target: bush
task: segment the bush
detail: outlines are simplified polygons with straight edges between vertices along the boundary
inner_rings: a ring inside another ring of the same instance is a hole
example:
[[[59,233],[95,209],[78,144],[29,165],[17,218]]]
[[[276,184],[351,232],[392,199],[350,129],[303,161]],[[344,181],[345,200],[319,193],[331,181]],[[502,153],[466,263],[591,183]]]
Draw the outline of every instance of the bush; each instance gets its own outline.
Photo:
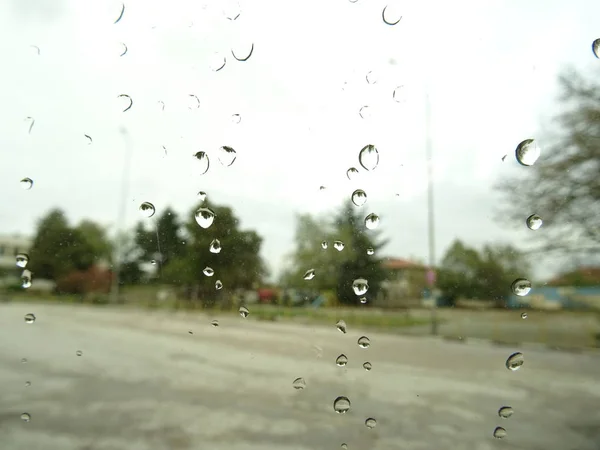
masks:
[[[74,271],[63,277],[57,281],[56,291],[60,294],[78,294],[83,295],[91,293],[106,294],[110,292],[112,281],[112,272],[93,266],[84,271]]]

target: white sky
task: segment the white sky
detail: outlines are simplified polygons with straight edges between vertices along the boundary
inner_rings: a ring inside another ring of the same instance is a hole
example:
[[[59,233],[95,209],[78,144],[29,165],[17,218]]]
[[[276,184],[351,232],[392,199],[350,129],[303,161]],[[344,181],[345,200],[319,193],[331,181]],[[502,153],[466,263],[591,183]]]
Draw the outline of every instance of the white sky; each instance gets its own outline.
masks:
[[[204,190],[215,202],[232,206],[245,228],[255,228],[265,239],[262,254],[276,275],[286,254],[292,249],[296,212],[328,212],[360,186],[369,197],[362,211],[379,213],[385,236],[391,239],[386,255],[426,259],[426,171],[424,149],[424,98],[427,90],[431,98],[436,187],[437,253],[439,257],[456,236],[473,245],[500,240],[523,243],[532,233],[521,222],[508,227],[494,223],[497,196],[491,189],[496,180],[517,168],[513,151],[521,140],[535,136],[554,112],[558,71],[569,65],[583,70],[599,63],[592,55],[590,43],[600,35],[598,1],[540,1],[516,2],[442,1],[306,0],[300,2],[265,0],[239,1],[240,17],[230,22],[222,11],[237,2],[130,0],[119,24],[114,24],[122,4],[111,0],[14,0],[0,4],[0,47],[3,57],[0,88],[0,192],[0,233],[33,233],[37,218],[59,205],[74,223],[85,217],[111,226],[117,223],[126,146],[119,127],[126,127],[133,149],[126,220],[127,227],[140,220],[139,203],[150,200],[159,212],[168,205],[185,214],[195,204],[197,191]],[[378,146],[381,164],[367,173],[358,164],[358,152],[366,143]],[[224,144],[237,149],[237,161],[228,168],[218,163],[216,150]],[[199,175],[192,153],[207,151],[212,162],[207,174]],[[397,26],[384,25],[380,13],[386,4],[404,18]],[[215,52],[227,57],[227,65],[219,73],[209,70]],[[243,54],[254,42],[254,53],[246,63],[233,60],[231,47]],[[134,106],[123,114],[118,94],[129,94]],[[403,84],[406,102],[394,103],[391,92]],[[346,170],[353,165],[362,171],[357,181],[347,181]],[[34,188],[24,192],[18,183],[23,176],[34,179]],[[190,110],[188,93],[197,95],[201,108]],[[372,117],[362,120],[357,111],[367,104]],[[371,71],[378,83],[368,84],[364,76]],[[229,118],[239,113],[243,120],[236,126]],[[27,115],[36,118],[30,135]],[[129,52],[121,58],[122,42]],[[84,133],[94,138],[89,146]]]

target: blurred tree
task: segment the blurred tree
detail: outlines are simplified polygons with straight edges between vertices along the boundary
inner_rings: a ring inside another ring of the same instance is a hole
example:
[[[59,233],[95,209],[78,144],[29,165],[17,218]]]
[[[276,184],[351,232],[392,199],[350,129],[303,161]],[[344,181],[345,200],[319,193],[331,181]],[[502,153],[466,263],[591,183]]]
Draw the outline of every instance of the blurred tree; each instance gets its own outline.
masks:
[[[182,257],[185,253],[185,245],[181,236],[181,225],[176,212],[168,206],[156,220],[156,222],[151,224],[149,230],[145,228],[143,223],[138,223],[135,230],[136,243],[140,250],[140,262],[148,262],[152,260],[157,260],[161,263],[163,270],[171,261]]]
[[[74,232],[80,236],[85,241],[89,247],[90,253],[83,257],[86,258],[85,265],[89,266],[103,262],[109,264],[112,260],[112,244],[107,236],[106,229],[95,223],[89,220],[84,220],[75,228]]]
[[[140,267],[140,258],[142,251],[138,246],[136,242],[136,236],[135,231],[124,231],[118,233],[113,242],[114,253],[113,258],[115,262],[118,258],[119,264],[119,284],[137,284],[142,280],[143,272]]]

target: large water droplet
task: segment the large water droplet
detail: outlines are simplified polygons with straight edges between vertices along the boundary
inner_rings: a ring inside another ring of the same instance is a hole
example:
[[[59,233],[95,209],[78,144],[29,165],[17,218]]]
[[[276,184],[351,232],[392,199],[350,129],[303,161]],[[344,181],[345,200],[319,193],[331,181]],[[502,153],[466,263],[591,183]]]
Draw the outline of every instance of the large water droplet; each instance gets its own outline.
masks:
[[[219,162],[225,166],[231,166],[235,160],[237,156],[236,151],[231,147],[225,146],[220,147],[218,156]]]
[[[29,324],[33,324],[35,322],[36,318],[34,314],[33,313],[29,313],[24,316],[25,323]]]
[[[600,59],[600,38],[597,39],[592,42],[592,49],[593,53],[596,57]]]
[[[311,280],[315,277],[316,273],[315,274],[315,269],[310,269],[306,271],[303,277],[304,280]]]
[[[374,213],[372,213],[367,216],[364,218],[366,228],[370,230],[374,230],[375,229],[379,226],[379,222],[380,222],[379,216]]]
[[[348,169],[346,173],[348,179],[351,180],[356,177],[359,173],[359,172],[356,168],[352,167]]]
[[[244,318],[248,317],[249,313],[249,309],[244,306],[240,306],[239,310],[239,314]]]
[[[221,290],[223,288],[223,284],[220,280],[216,280],[215,285],[215,289],[217,290]]]
[[[509,370],[514,371],[518,370],[523,365],[524,361],[524,357],[522,353],[518,352],[516,352],[509,356],[505,364],[506,366]]]
[[[526,139],[520,143],[517,147],[515,151],[517,161],[522,165],[527,166],[532,166],[536,162],[539,157],[541,152],[539,147],[536,142],[532,139]]]
[[[338,240],[335,240],[333,246],[337,251],[341,251],[343,250],[345,246],[343,242]]]
[[[207,197],[207,193],[203,191],[199,191],[197,195],[198,198],[201,203],[204,203],[206,201]]]
[[[16,261],[16,266],[21,268],[25,268],[29,262],[29,258],[27,254],[23,253],[20,253],[15,256]]]
[[[211,57],[209,62],[209,66],[212,71],[217,72],[224,68],[226,64],[226,57],[219,53],[214,53]]]
[[[344,414],[349,410],[351,406],[351,402],[350,401],[347,397],[343,396],[340,396],[335,399],[333,404],[334,410],[336,413],[340,414]]]
[[[143,217],[149,218],[152,217],[155,213],[155,208],[153,204],[149,202],[144,202],[140,205],[139,210]]]
[[[493,434],[494,438],[500,439],[504,438],[507,434],[506,430],[502,427],[499,427],[499,426],[494,429]]]
[[[359,110],[359,114],[362,119],[370,119],[372,115],[371,110],[371,108],[367,105],[363,105]]]
[[[32,283],[31,276],[31,272],[28,270],[24,270],[21,275],[21,282],[22,287],[26,289],[31,287]]]
[[[346,324],[344,320],[338,320],[336,324],[336,328],[341,332],[345,334],[347,332],[347,328]]]
[[[528,217],[527,216],[526,223],[527,227],[532,230],[537,230],[542,226],[543,222],[542,218],[538,215],[537,214],[533,214]]]
[[[371,256],[374,255],[375,252],[373,248],[372,247],[368,247],[366,251],[367,255]]]
[[[222,249],[220,241],[217,239],[213,239],[213,240],[210,244],[209,251],[212,253],[216,254],[220,253]]]
[[[532,290],[532,285],[530,281],[526,279],[522,278],[518,278],[512,283],[511,288],[514,294],[518,296],[525,296]]]
[[[342,367],[347,365],[348,359],[346,355],[342,354],[340,354],[336,359],[336,361],[335,362],[337,366]]]
[[[198,166],[200,174],[200,175],[204,174],[208,171],[210,164],[209,158],[206,152],[202,151],[200,151],[193,155],[198,161],[199,162]]]
[[[528,318],[528,314],[526,312],[522,312],[524,313],[521,313],[521,317],[522,319],[526,319]]]
[[[212,277],[214,275],[214,271],[211,267],[207,266],[203,269],[203,273],[205,276]]]
[[[324,249],[324,250],[328,248],[328,242],[326,241],[322,241],[321,244],[322,249]]]
[[[31,418],[31,415],[27,413],[22,413],[20,417],[24,422],[30,422]]]
[[[294,389],[299,390],[301,390],[305,388],[306,387],[306,383],[304,379],[302,377],[298,377],[300,378],[296,378],[293,382],[293,385]]]
[[[385,24],[392,26],[398,24],[402,19],[402,17],[393,5],[388,5],[383,8],[382,13],[382,19]]]
[[[76,352],[76,356],[82,356],[83,354],[84,353],[80,350],[77,350]]]
[[[372,368],[372,364],[369,362],[365,362],[364,364],[363,362],[363,367],[366,371],[370,371]]]
[[[205,229],[209,228],[212,224],[214,220],[215,216],[214,212],[208,208],[200,208],[196,211],[195,218],[196,221],[200,227]]]
[[[27,190],[31,189],[33,185],[33,180],[30,178],[27,177],[20,180],[20,185],[22,189]]]
[[[364,169],[368,171],[374,170],[377,166],[379,161],[379,154],[377,148],[373,145],[370,144],[365,146],[360,150],[359,155],[359,162]]]
[[[365,204],[367,200],[367,196],[364,190],[360,189],[356,189],[352,194],[351,199],[353,203],[357,206],[361,206]]]
[[[365,421],[365,426],[366,424],[367,428],[371,429],[375,428],[377,424],[376,419],[372,418],[367,418]]]
[[[368,290],[369,286],[367,280],[362,278],[358,278],[353,281],[353,285],[352,285],[355,295],[360,296],[365,295]]]
[[[364,336],[363,336],[358,339],[357,343],[361,348],[365,349],[369,347],[370,347],[370,340],[368,337]]]
[[[500,417],[506,419],[511,417],[513,415],[514,411],[512,407],[506,406],[502,406],[498,411],[499,418]]]

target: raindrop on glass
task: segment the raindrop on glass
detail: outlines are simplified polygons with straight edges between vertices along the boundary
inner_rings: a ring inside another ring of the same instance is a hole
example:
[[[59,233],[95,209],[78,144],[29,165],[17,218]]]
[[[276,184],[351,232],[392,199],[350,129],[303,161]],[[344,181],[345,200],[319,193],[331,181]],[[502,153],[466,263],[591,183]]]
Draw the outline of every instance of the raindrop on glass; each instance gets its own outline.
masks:
[[[363,106],[359,109],[359,114],[362,119],[370,119],[371,117],[371,108],[367,105]]]
[[[22,287],[26,289],[31,287],[32,283],[31,278],[31,272],[28,270],[24,270],[21,275],[21,279]]]
[[[323,191],[324,190],[327,188],[324,186],[320,186],[319,190]]]
[[[351,406],[351,402],[350,401],[347,397],[343,396],[340,396],[335,399],[333,404],[334,410],[336,413],[340,414],[344,414],[349,410]]]
[[[233,21],[238,19],[241,13],[241,10],[239,2],[235,0],[226,0],[223,9],[223,13],[227,19]]]
[[[27,266],[29,259],[28,255],[24,253],[20,253],[16,255],[16,266],[21,268],[25,268]]]
[[[20,417],[24,422],[30,422],[31,418],[30,414],[26,413],[22,413]]]
[[[374,255],[375,252],[373,248],[372,249],[371,247],[367,249],[366,253],[370,256]]]
[[[217,319],[213,319],[211,322],[211,325],[214,327],[218,327],[219,325],[219,323]]]
[[[214,212],[208,208],[199,208],[195,214],[195,219],[199,226],[205,229],[209,228],[212,224],[214,220],[215,216]]]
[[[348,359],[346,355],[342,354],[340,354],[336,359],[336,361],[335,362],[337,366],[342,367],[347,365]]]
[[[122,51],[119,56],[121,57],[125,55],[127,53],[128,49],[126,45],[127,44],[121,43],[122,47],[123,47]]]
[[[368,348],[370,345],[370,340],[368,337],[364,336],[363,336],[358,339],[357,343],[359,346],[360,347],[364,349]]]
[[[209,158],[206,152],[202,151],[200,151],[193,155],[198,161],[199,163],[198,168],[199,166],[199,171],[201,175],[206,173],[210,167],[210,163]]]
[[[26,381],[25,384],[26,387],[30,387],[31,386],[31,382],[30,381]]]
[[[348,169],[346,173],[348,179],[351,180],[356,176],[360,173],[359,172],[356,168],[352,167]]]
[[[402,103],[406,101],[406,96],[405,87],[402,85],[396,87],[393,92],[393,100],[398,103]]]
[[[231,48],[231,53],[235,60],[242,62],[247,61],[252,56],[254,49],[254,43],[244,42],[246,43],[240,43],[236,44],[235,48]]]
[[[232,123],[237,124],[239,124],[241,121],[241,115],[239,114],[233,114],[231,117],[231,119]]]
[[[333,246],[337,251],[341,251],[343,250],[345,246],[343,242],[338,240],[335,240]]]
[[[199,191],[197,195],[198,198],[201,203],[204,203],[206,201],[207,197],[207,196],[206,192],[202,191]]]
[[[524,361],[524,357],[522,353],[518,352],[516,352],[509,356],[505,364],[508,370],[515,371],[519,369],[523,365]]]
[[[90,136],[86,134],[84,134],[84,136],[87,140],[87,144],[90,145],[91,145],[93,141],[91,137],[92,136]]]
[[[502,427],[496,427],[493,432],[494,439],[495,438],[500,439],[504,438],[507,434],[506,430]]]
[[[539,157],[541,152],[539,147],[536,142],[532,139],[526,139],[520,143],[517,147],[515,151],[517,161],[522,165],[527,166],[532,166],[536,162]]]
[[[373,170],[377,167],[379,160],[379,154],[377,148],[373,145],[370,144],[365,146],[360,150],[359,155],[359,162],[363,168],[369,171]]]
[[[83,354],[84,353],[80,350],[77,350],[76,352],[76,356],[82,356]]]
[[[347,332],[347,328],[346,324],[344,320],[338,320],[336,324],[336,328],[341,332],[345,334]]]
[[[522,319],[526,319],[528,318],[528,314],[526,312],[522,312],[524,313],[521,313],[521,317]]]
[[[121,20],[123,16],[125,11],[125,7],[124,2],[121,6],[121,8],[120,12],[118,16],[114,22],[114,24],[116,24]]]
[[[371,429],[375,428],[377,424],[376,419],[372,418],[367,418],[365,421],[365,426],[366,424],[367,428]]]
[[[306,387],[306,383],[304,379],[300,377],[301,378],[297,378],[293,381],[293,385],[294,389],[299,390],[301,390],[305,388]]]
[[[244,318],[248,317],[249,313],[249,309],[244,306],[240,306],[239,310],[239,314]]]
[[[215,72],[217,72],[224,68],[226,64],[226,57],[219,53],[214,53],[211,57],[209,64],[210,69]]]
[[[363,367],[366,371],[370,371],[372,368],[372,364],[369,362],[365,362],[364,364],[363,362]]]
[[[155,208],[153,204],[148,202],[144,202],[140,205],[139,210],[143,217],[149,218],[153,216],[155,213]]]
[[[506,419],[510,418],[513,415],[514,411],[512,407],[506,406],[502,406],[498,411],[499,418],[500,417]]]
[[[368,290],[369,286],[367,280],[362,278],[358,278],[353,281],[353,285],[352,285],[355,295],[360,296],[365,295]]]
[[[149,262],[153,265],[156,265],[156,260],[152,259],[154,260],[152,260]]]
[[[117,98],[121,99],[120,100],[120,104],[122,109],[122,113],[127,111],[132,107],[133,103],[133,102],[130,96],[126,94],[120,94]]]
[[[365,204],[367,200],[367,196],[364,190],[360,189],[356,189],[352,194],[351,199],[353,203],[357,206],[361,206]]]
[[[518,296],[525,296],[532,290],[532,285],[530,281],[526,279],[522,278],[518,278],[512,283],[511,288],[513,293]]]
[[[373,71],[369,71],[366,75],[366,79],[367,83],[372,84],[373,84],[377,83],[377,79],[376,75]]]
[[[402,16],[396,11],[393,5],[388,5],[383,8],[382,13],[382,19],[385,24],[392,26],[398,24],[402,20]]]
[[[201,108],[200,107],[200,101],[198,97],[194,94],[188,94],[188,109],[192,110]]]
[[[203,269],[203,274],[208,277],[212,277],[214,274],[214,270],[210,267],[208,266]]]
[[[220,253],[222,248],[221,245],[220,241],[218,239],[214,239],[210,244],[210,245],[209,249],[211,253],[217,254]]]
[[[527,227],[531,230],[537,230],[542,226],[543,222],[542,218],[538,215],[537,214],[533,214],[528,217],[527,216],[526,223]]]
[[[361,304],[366,304],[367,302],[367,298],[365,297],[361,297],[359,300]]]
[[[326,241],[322,241],[321,244],[322,249],[324,249],[324,250],[328,248],[328,242]]]
[[[234,162],[237,156],[236,152],[232,147],[226,146],[222,146],[219,150],[218,158],[220,163],[225,166],[231,166]]]
[[[367,229],[372,230],[376,229],[379,225],[380,220],[378,215],[372,213],[365,217],[365,225]]]
[[[220,280],[216,280],[215,285],[215,289],[217,290],[221,290],[223,287],[223,285],[221,281]]]
[[[592,50],[595,57],[600,59],[600,38],[597,39],[592,42]]]
[[[32,324],[35,322],[36,318],[34,314],[33,313],[29,313],[24,316],[24,319],[27,324]]]
[[[25,364],[26,363],[29,361],[25,358],[22,358],[21,361],[21,363]]]
[[[343,443],[342,442],[341,447],[343,450],[347,450],[348,448],[347,444],[345,443]],[[351,1],[353,4],[356,0],[353,1],[351,0]]]
[[[311,280],[315,277],[316,273],[315,274],[315,269],[310,269],[306,271],[303,277],[304,280]]]
[[[33,180],[30,178],[27,177],[20,180],[20,185],[22,189],[27,190],[31,189],[33,185]]]

